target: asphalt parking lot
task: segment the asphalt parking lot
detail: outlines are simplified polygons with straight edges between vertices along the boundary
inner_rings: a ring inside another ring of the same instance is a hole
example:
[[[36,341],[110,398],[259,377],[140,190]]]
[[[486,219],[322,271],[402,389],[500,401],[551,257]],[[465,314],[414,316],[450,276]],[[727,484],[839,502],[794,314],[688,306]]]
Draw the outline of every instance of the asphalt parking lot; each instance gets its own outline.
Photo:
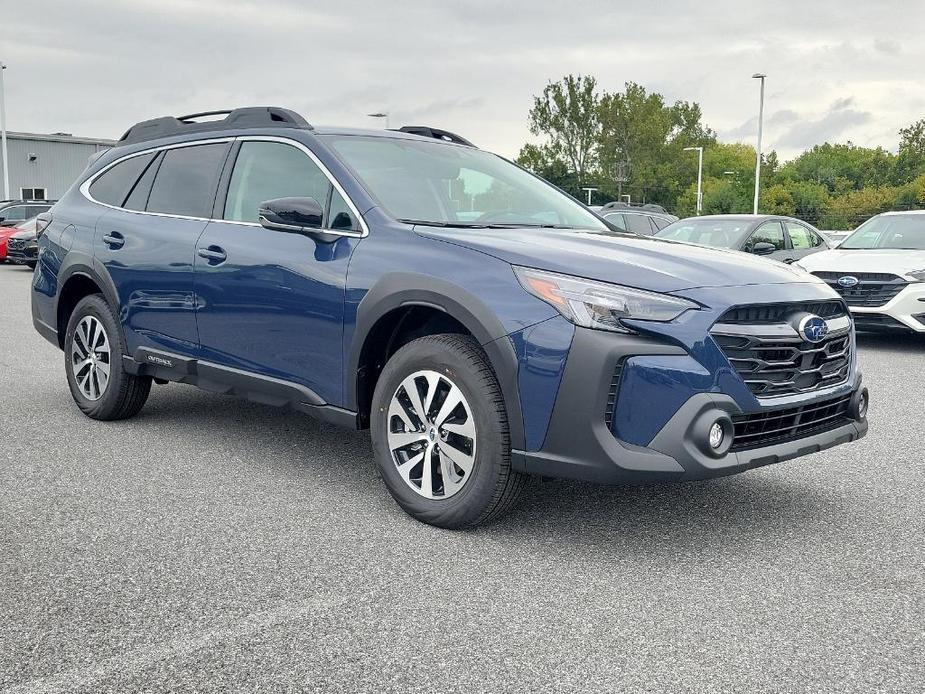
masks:
[[[84,418],[72,403],[63,375],[63,356],[32,330],[29,306],[30,270],[0,264],[0,691],[9,692],[246,691],[328,690],[335,691],[922,692],[925,668],[925,339],[861,337],[861,361],[871,393],[871,434],[859,443],[719,481],[638,488],[602,487],[563,481],[535,480],[515,514],[471,533],[443,531],[415,523],[397,508],[373,471],[367,437],[316,423],[306,417],[176,385],[156,386],[143,412],[131,421],[105,424]]]

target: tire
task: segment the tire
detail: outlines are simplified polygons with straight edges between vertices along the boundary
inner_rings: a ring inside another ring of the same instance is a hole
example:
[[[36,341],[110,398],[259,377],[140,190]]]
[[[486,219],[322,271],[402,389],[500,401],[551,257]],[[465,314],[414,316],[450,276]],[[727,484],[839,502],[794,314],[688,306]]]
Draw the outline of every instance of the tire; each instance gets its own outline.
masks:
[[[31,261],[25,263],[31,270],[35,269],[37,265],[37,262]]]
[[[371,410],[371,434],[376,463],[387,488],[403,510],[419,521],[439,527],[453,529],[472,527],[495,519],[512,508],[525,486],[527,476],[511,469],[509,426],[505,405],[496,377],[482,349],[472,337],[452,334],[443,334],[419,338],[401,347],[387,362],[376,385]],[[417,405],[409,397],[409,388],[417,388]],[[429,481],[423,468],[428,462],[431,466]],[[416,414],[424,409],[426,422]]]
[[[82,298],[72,313],[66,329],[64,344],[66,374],[72,396],[80,410],[90,418],[106,421],[119,420],[134,416],[145,405],[152,383],[151,377],[133,375],[123,370],[123,357],[127,352],[119,322],[112,308],[99,293]],[[93,358],[86,358],[88,335],[90,344],[94,344]],[[109,375],[104,380],[104,373],[107,366]],[[103,345],[108,346],[108,357]],[[102,339],[99,334],[101,326],[103,333]]]

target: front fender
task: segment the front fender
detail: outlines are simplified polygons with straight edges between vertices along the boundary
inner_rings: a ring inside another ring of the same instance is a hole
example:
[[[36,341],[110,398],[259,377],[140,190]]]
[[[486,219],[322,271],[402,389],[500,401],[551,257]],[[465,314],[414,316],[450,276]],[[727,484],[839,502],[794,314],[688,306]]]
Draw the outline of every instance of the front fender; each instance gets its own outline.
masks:
[[[510,339],[503,339],[508,333],[496,314],[474,294],[457,284],[434,277],[402,272],[382,276],[358,304],[353,339],[350,343],[345,364],[345,392],[347,399],[346,407],[351,410],[357,410],[357,385],[359,365],[365,338],[380,319],[392,310],[407,306],[427,306],[444,312],[462,324],[483,347],[499,382],[507,411],[513,448],[522,448],[524,440],[523,418],[517,380],[518,368],[517,356]]]

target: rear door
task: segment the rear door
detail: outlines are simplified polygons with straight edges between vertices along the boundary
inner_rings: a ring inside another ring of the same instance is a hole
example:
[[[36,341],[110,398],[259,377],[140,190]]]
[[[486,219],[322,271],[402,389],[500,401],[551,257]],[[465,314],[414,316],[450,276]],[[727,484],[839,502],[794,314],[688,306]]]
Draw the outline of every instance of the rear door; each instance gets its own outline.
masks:
[[[195,312],[196,304],[193,286],[193,264],[196,242],[208,222],[214,200],[217,183],[231,140],[224,140],[173,147],[123,160],[94,181],[88,189],[90,197],[113,207],[98,221],[95,242],[95,257],[104,265],[115,285],[121,305],[121,315],[130,354],[141,345],[191,356],[198,351],[198,336]]]
[[[342,344],[345,292],[348,261],[364,232],[358,212],[308,149],[295,141],[256,137],[241,139],[223,180],[213,217],[197,245],[195,287],[199,303],[198,318],[202,360],[304,385],[332,404],[342,403]],[[260,202],[283,197],[314,197],[325,210],[323,224],[331,237],[322,241],[307,235],[266,229],[257,222]]]

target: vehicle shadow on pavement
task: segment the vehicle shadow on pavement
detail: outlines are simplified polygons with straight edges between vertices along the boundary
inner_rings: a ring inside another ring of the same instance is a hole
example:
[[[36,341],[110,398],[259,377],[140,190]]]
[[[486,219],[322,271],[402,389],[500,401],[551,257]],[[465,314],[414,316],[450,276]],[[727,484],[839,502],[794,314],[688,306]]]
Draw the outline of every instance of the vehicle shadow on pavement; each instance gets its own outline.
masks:
[[[903,349],[907,348],[911,348],[919,350],[925,350],[925,334],[921,334],[901,332],[857,332],[857,342],[860,347],[879,347]]]
[[[552,536],[579,544],[607,539],[646,551],[646,543],[695,536],[710,544],[767,531],[770,527],[791,528],[798,526],[810,535],[843,517],[850,500],[833,494],[828,486],[803,475],[795,480],[780,472],[797,461],[711,481],[633,486],[609,486],[539,477],[531,479],[523,498],[511,514],[475,532],[519,542],[528,537]],[[253,464],[255,476],[268,465],[287,474],[293,483],[329,496],[351,494],[339,502],[389,516],[382,521],[391,524],[403,521],[415,525],[391,500],[375,469],[368,432],[353,432],[317,422],[306,416],[172,384],[160,391],[133,422],[133,427],[170,427],[173,437],[189,436],[194,446],[198,440],[221,440],[223,448],[214,450],[214,454],[243,459],[245,465]]]

